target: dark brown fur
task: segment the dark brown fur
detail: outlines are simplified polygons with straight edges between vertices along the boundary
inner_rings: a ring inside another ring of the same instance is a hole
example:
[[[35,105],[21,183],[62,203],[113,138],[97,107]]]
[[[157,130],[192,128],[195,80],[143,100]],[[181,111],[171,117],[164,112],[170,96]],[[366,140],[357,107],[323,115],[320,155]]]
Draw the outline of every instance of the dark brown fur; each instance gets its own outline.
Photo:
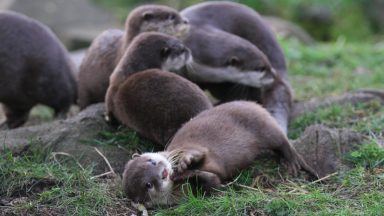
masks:
[[[67,51],[50,29],[39,22],[23,15],[12,12],[0,12],[0,102],[2,102],[6,117],[6,121],[4,125],[11,129],[20,126],[26,122],[30,109],[37,104],[43,104],[52,107],[56,114],[67,112],[71,104],[76,102],[77,89],[74,77],[74,65],[70,59]]]
[[[150,69],[135,74],[129,77],[119,88],[114,99],[114,107],[113,114],[120,122],[133,129],[143,136],[165,146],[168,141],[183,124],[202,111],[213,107],[204,92],[197,86],[191,82],[175,74],[157,69]]]
[[[288,169],[289,173],[296,175],[301,168],[310,174],[316,176],[316,172],[310,167],[307,164],[291,145],[284,133],[270,113],[259,105],[253,102],[237,101],[223,104],[202,112],[180,128],[164,152],[157,153],[157,155],[167,158],[168,162],[175,167],[178,173],[172,175],[174,182],[186,178],[197,177],[203,184],[203,188],[207,190],[214,188],[220,187],[223,183],[232,179],[242,170],[252,165],[256,158],[267,151],[274,151],[281,157],[281,161]],[[134,159],[128,162],[124,172],[123,184],[126,191],[128,187],[136,187],[133,183],[129,182],[129,179],[141,180],[144,172],[145,179],[151,179],[154,172],[147,172],[147,169],[153,169],[152,165],[148,168],[144,167],[140,170],[136,169],[137,164]],[[157,191],[157,197],[166,197],[170,205],[172,200],[169,191]],[[145,191],[136,191],[127,195],[131,198],[147,192]],[[150,198],[145,200],[137,200],[135,201],[150,203]]]
[[[106,95],[106,110],[107,118],[113,119],[113,113],[114,107],[113,98],[121,84],[132,74],[151,68],[157,68],[165,70],[178,69],[186,64],[187,60],[191,57],[189,49],[184,46],[181,41],[176,38],[165,34],[154,32],[146,32],[139,35],[134,39],[127,49],[124,55],[110,77],[110,83]],[[176,59],[181,58],[177,62],[179,67],[173,68],[176,65],[167,65],[167,61],[171,59]]]
[[[82,109],[91,104],[104,101],[109,82],[109,77],[123,55],[126,49],[135,37],[142,32],[155,31],[163,32],[167,34],[174,35],[182,37],[186,30],[181,26],[186,26],[187,21],[180,16],[176,10],[165,6],[155,5],[145,5],[135,8],[128,16],[125,25],[125,32],[117,29],[106,30],[93,41],[84,58],[80,66],[79,77],[79,106]],[[146,30],[144,27],[151,23],[155,26],[162,26],[156,24],[169,22],[169,26],[159,29],[149,27]]]
[[[292,99],[290,87],[287,78],[287,68],[283,53],[272,32],[266,25],[258,13],[251,9],[243,5],[229,2],[208,2],[192,6],[180,12],[182,15],[189,19],[191,27],[191,35],[193,35],[193,31],[202,29],[206,30],[207,34],[211,34],[212,29],[215,31],[221,31],[239,36],[253,44],[264,53],[275,70],[279,81],[274,83],[274,85],[263,88],[256,88],[243,85],[239,85],[239,83],[229,81],[220,83],[206,82],[196,82],[203,88],[207,89],[217,98],[222,102],[242,99],[256,101],[264,106],[275,118],[286,134],[289,114],[292,104]],[[220,52],[236,46],[234,43],[224,43],[219,41],[215,44],[211,43],[209,46],[217,48],[210,49],[205,53],[197,54],[200,46],[196,46],[196,43],[200,43],[202,36],[190,38],[185,43],[191,50],[194,55],[194,60],[198,62],[204,62],[207,56],[215,56]],[[222,62],[220,67],[224,67],[226,60],[219,57],[218,61]],[[207,65],[212,66],[208,61]],[[203,74],[204,70],[199,72]],[[233,52],[234,56],[237,53]]]

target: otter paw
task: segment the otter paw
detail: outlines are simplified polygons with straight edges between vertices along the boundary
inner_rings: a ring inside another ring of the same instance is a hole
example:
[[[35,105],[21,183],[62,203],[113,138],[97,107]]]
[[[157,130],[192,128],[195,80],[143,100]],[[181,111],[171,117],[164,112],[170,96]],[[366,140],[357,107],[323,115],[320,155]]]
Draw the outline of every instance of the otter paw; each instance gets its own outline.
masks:
[[[104,113],[104,118],[106,122],[111,122],[111,119],[109,115],[107,114],[109,113]]]
[[[290,160],[288,161],[286,160],[282,161],[282,165],[287,169],[289,174],[295,177],[297,177],[301,168],[300,162],[296,159],[292,159],[294,160]]]
[[[177,168],[177,172],[181,173],[187,170],[189,166],[193,163],[197,163],[202,159],[203,159],[204,154],[198,151],[187,151],[189,152],[185,152],[181,158],[179,159]]]

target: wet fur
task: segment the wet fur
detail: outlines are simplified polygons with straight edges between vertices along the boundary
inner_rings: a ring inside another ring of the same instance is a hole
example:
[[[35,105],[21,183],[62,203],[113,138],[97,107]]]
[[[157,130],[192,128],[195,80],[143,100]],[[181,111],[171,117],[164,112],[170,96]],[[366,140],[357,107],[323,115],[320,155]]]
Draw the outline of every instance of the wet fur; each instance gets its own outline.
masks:
[[[26,122],[30,109],[37,104],[43,104],[52,107],[56,114],[66,113],[71,105],[76,102],[77,88],[74,76],[75,70],[74,64],[71,60],[67,51],[50,29],[39,22],[23,15],[13,12],[0,12],[0,73],[1,77],[0,82],[0,102],[2,102],[6,117],[5,127],[12,128],[18,127]]]

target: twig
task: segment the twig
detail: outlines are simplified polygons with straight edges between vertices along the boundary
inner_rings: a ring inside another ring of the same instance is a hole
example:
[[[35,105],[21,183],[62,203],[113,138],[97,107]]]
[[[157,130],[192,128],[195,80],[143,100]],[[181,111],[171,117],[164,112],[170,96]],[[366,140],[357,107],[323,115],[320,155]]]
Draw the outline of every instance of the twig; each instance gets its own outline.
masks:
[[[227,187],[237,182],[240,177],[240,175],[238,175],[234,180],[222,186]]]
[[[53,157],[53,158],[55,161],[56,162],[61,165],[61,163],[57,160],[56,155],[61,155],[71,157],[82,170],[84,170],[83,166],[78,162],[74,156],[68,153],[64,152],[53,152],[51,153]]]
[[[90,178],[91,180],[97,178],[98,178],[109,175],[110,174],[114,175],[116,174],[111,171],[108,172],[94,176],[93,176]]]
[[[107,158],[95,147],[94,146],[95,151],[103,158],[110,170],[109,172],[105,173],[95,176],[91,177],[91,179],[92,179],[103,176],[110,174],[114,174],[112,175],[116,176],[116,174],[109,162]]]
[[[297,186],[297,184],[292,181],[288,179],[286,180],[294,186],[290,186],[286,185],[288,187],[292,189],[292,188],[294,189],[290,191],[287,193],[292,193],[297,191],[301,191],[302,193],[306,194],[309,192],[305,190],[301,187]]]
[[[261,191],[257,189],[252,187],[241,184],[236,184],[237,186],[247,189],[258,192],[259,192]]]
[[[319,179],[309,183],[310,184],[306,184],[299,187],[301,188],[296,188],[293,190],[288,192],[288,193],[292,193],[297,191],[298,190],[304,190],[302,189],[306,187],[322,181],[327,179],[338,174],[338,172],[334,172],[336,173],[332,173]]]
[[[305,187],[319,182],[327,179],[338,174],[338,172],[333,172],[335,173],[332,173],[328,175],[314,181],[308,184],[304,185],[300,186],[302,187]]]

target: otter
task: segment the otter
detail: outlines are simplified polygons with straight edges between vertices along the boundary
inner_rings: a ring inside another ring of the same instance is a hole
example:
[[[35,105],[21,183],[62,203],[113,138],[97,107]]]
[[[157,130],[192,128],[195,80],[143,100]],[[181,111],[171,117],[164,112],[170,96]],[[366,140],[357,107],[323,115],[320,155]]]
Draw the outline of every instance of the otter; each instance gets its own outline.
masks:
[[[150,69],[133,74],[127,78],[119,87],[113,99],[114,107],[113,114],[120,122],[139,133],[139,134],[164,146],[182,125],[202,111],[211,108],[212,105],[208,98],[198,86],[184,78],[173,73],[160,70],[161,69]]]
[[[185,39],[186,46],[190,48],[193,54],[194,61],[191,68],[197,68],[194,73],[198,73],[198,80],[190,79],[198,84],[202,88],[207,90],[222,103],[234,100],[250,100],[255,101],[263,105],[275,118],[285,133],[287,132],[288,118],[292,103],[292,99],[291,88],[288,81],[287,74],[287,68],[284,55],[275,37],[262,18],[257,12],[241,4],[229,2],[206,2],[189,7],[181,11],[180,14],[189,20],[190,28],[190,36]],[[238,44],[246,43],[239,40],[226,42],[222,40],[215,41],[209,40],[209,44],[205,41],[207,37],[218,36],[222,34],[233,34],[256,46],[267,58],[274,70],[266,72],[275,74],[275,80],[273,84],[267,83],[266,85],[258,86],[241,82],[238,80],[245,80],[252,75],[256,77],[263,77],[260,73],[260,68],[246,68],[247,61],[259,61],[259,59],[252,59],[239,56],[242,51],[237,49]],[[212,65],[210,61],[204,60],[210,57],[216,59],[211,62],[218,62],[218,65]],[[219,77],[218,72],[224,75],[219,79],[212,79],[212,72],[215,77]],[[211,49],[203,49],[208,45]],[[233,63],[227,59],[235,59]],[[212,68],[217,69],[213,72]]]
[[[192,55],[200,59],[194,61],[185,68],[176,72],[180,75],[185,77],[199,84],[204,87],[208,84],[207,80],[212,83],[218,83],[230,81],[256,88],[261,88],[265,86],[272,85],[278,78],[267,57],[255,46],[251,43],[237,36],[220,30],[202,28],[191,31],[190,36],[183,41],[192,51]],[[224,90],[218,89],[215,92],[213,88],[208,89],[213,92],[216,97],[227,100],[234,100],[238,97],[237,93],[233,96]],[[232,46],[222,46],[219,44],[229,44]],[[200,38],[196,41],[194,38]],[[210,34],[206,34],[209,30]]]
[[[121,84],[131,75],[147,69],[156,68],[163,70],[163,71],[178,70],[186,64],[191,61],[191,54],[189,49],[185,47],[179,39],[162,33],[154,32],[145,32],[134,38],[131,44],[127,47],[126,51],[116,67],[110,76],[109,84],[105,98],[106,108],[106,117],[107,121],[111,121],[115,120],[113,113],[114,109],[114,103],[113,99]]]
[[[287,168],[289,173],[296,176],[299,170],[303,169],[311,175],[317,177],[316,172],[307,164],[290,143],[284,132],[268,111],[254,102],[244,101],[235,101],[222,104],[202,112],[182,126],[176,133],[172,140],[163,152],[153,153],[135,154],[133,158],[127,162],[123,175],[123,188],[127,196],[134,201],[142,203],[149,207],[159,204],[171,204],[178,199],[174,199],[173,188],[178,187],[175,183],[181,179],[195,177],[201,179],[204,184],[203,188],[207,190],[220,187],[223,183],[232,179],[242,170],[250,166],[258,156],[266,151],[272,151],[282,158],[281,162]]]
[[[79,73],[79,98],[78,103],[81,109],[91,104],[104,101],[107,88],[109,84],[109,76],[113,71],[129,45],[134,38],[141,33],[153,31],[160,32],[181,38],[185,37],[188,33],[189,28],[188,21],[180,15],[176,10],[166,6],[156,5],[144,5],[136,8],[129,13],[125,23],[125,31],[114,29],[107,30],[102,33],[93,41],[86,54],[80,66]]]
[[[77,91],[77,87],[75,79],[75,67],[69,56],[68,52],[59,40],[49,28],[38,21],[18,13],[4,11],[0,13],[0,66],[0,100],[3,104],[3,109],[5,113],[6,119],[2,124],[1,128],[15,128],[21,126],[27,121],[30,109],[37,104],[43,104],[53,108],[55,115],[64,114],[69,110],[71,104],[76,103]]]

